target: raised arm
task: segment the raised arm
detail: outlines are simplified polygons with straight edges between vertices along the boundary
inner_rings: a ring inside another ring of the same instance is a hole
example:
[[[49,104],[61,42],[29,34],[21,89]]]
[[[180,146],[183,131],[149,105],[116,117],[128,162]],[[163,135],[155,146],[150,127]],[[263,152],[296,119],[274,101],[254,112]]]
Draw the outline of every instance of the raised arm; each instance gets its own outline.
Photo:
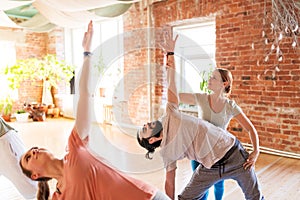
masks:
[[[179,102],[178,97],[176,85],[175,80],[175,73],[176,73],[174,61],[174,57],[173,56],[167,60],[172,60],[172,61],[167,63],[171,65],[169,65],[165,66],[167,67],[167,78],[168,84],[167,99],[169,103],[172,103],[178,105]],[[170,64],[171,62],[172,64]]]
[[[92,73],[91,72],[91,55],[90,51],[93,33],[93,25],[92,21],[88,24],[88,28],[87,32],[85,32],[82,44],[84,51],[84,59],[81,73],[79,83],[79,97],[77,107],[77,111],[76,115],[75,126],[80,137],[82,139],[86,138],[89,134],[91,127],[93,107],[93,95],[94,91],[89,91],[91,90],[89,86],[89,80],[91,80]]]
[[[169,38],[165,38],[165,44],[161,46],[164,52],[164,66],[166,67],[167,71],[167,75],[168,87],[167,96],[168,102],[174,104],[178,105],[179,101],[178,100],[177,87],[176,89],[175,77],[176,69],[175,71],[174,49],[176,41],[178,37],[178,34],[173,41]],[[175,168],[171,170],[167,170],[165,180],[165,191],[166,193],[172,200],[175,199],[175,184],[176,170],[176,166]]]
[[[178,35],[177,35],[173,41],[171,38],[165,38],[165,44],[160,46],[163,48],[164,54],[164,66],[166,67],[167,71],[167,77],[168,85],[167,98],[169,103],[172,103],[178,105],[179,101],[178,100],[177,87],[176,89],[175,76],[176,71],[175,69],[174,50]]]

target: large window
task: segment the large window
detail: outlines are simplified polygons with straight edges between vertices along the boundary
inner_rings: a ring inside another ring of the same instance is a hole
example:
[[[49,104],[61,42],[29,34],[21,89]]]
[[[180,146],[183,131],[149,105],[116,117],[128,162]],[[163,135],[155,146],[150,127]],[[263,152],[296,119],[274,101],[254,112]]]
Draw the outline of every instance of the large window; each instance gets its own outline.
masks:
[[[101,22],[94,22],[94,34],[92,46],[91,50],[98,49],[104,57],[106,65],[103,77],[98,84],[98,88],[102,87],[106,88],[105,96],[109,98],[115,95],[123,96],[119,92],[118,94],[114,93],[115,87],[119,82],[122,76],[123,72],[123,57],[121,56],[123,51],[123,36],[122,38],[123,30],[123,24],[122,17],[118,17],[107,21]],[[66,60],[74,64],[77,69],[81,67],[83,59],[82,53],[83,50],[81,44],[83,34],[86,29],[86,27],[79,29],[66,29],[65,32],[66,43],[65,44]],[[105,57],[105,54],[116,55],[116,58],[111,58],[107,61]],[[75,74],[75,81],[77,74],[78,70],[77,70]]]
[[[208,72],[206,74],[215,67],[215,42],[216,38],[215,33],[215,23],[214,19],[208,19],[203,22],[191,25],[179,26],[174,27],[173,31],[175,37],[175,33],[180,35],[176,44],[176,52],[178,52],[179,56],[176,56],[176,66],[180,66],[175,69],[180,75],[180,79],[177,79],[178,83],[178,92],[200,92],[200,82],[202,82],[203,75],[200,75],[204,72]]]
[[[11,41],[0,41],[0,53],[1,51],[0,58],[0,70],[3,70],[4,67],[9,66],[14,64],[16,60],[16,55],[15,42]],[[17,99],[17,91],[11,91],[8,86],[8,82],[7,82],[5,77],[1,77],[1,74],[0,76],[1,92],[0,99],[2,99],[8,96],[8,95],[15,99]]]

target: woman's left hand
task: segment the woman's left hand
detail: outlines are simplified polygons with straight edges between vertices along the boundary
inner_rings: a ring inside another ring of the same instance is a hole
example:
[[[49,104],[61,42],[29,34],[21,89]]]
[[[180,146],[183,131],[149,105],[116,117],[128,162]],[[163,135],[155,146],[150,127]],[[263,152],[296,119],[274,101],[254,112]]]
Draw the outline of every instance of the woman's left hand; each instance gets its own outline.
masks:
[[[255,164],[259,154],[259,152],[255,151],[254,151],[250,153],[248,158],[244,164],[243,165],[244,169],[246,170],[252,168],[250,167],[255,167]]]

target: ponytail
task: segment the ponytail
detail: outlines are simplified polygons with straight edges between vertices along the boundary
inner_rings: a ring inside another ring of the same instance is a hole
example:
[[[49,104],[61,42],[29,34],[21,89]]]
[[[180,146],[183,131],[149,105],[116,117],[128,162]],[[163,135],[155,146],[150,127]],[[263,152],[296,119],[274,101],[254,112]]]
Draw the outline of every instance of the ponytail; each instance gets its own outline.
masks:
[[[229,97],[231,93],[233,81],[233,78],[231,72],[229,70],[221,68],[217,68],[217,69],[221,76],[222,80],[222,82],[227,82],[227,84],[224,89],[224,92],[227,97]]]
[[[47,180],[41,180],[43,181],[39,181],[38,186],[37,200],[48,200],[50,193],[49,185]]]

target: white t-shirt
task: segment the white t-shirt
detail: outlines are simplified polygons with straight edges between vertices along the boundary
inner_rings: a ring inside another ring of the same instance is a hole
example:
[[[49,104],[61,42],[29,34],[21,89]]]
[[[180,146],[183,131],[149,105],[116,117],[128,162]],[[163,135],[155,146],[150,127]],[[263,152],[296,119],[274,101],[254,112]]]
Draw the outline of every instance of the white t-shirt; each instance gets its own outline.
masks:
[[[196,160],[202,164],[207,168],[209,168],[223,157],[226,153],[235,143],[235,137],[227,131],[220,128],[208,122],[198,118],[182,113],[178,109],[178,105],[167,103],[166,108],[166,114],[162,117],[163,131],[163,136],[160,153],[167,171],[169,171],[176,168],[176,161],[185,158],[185,157],[191,160]]]

